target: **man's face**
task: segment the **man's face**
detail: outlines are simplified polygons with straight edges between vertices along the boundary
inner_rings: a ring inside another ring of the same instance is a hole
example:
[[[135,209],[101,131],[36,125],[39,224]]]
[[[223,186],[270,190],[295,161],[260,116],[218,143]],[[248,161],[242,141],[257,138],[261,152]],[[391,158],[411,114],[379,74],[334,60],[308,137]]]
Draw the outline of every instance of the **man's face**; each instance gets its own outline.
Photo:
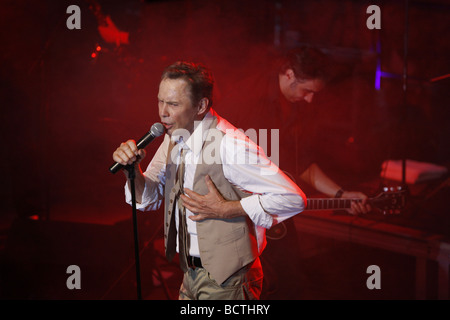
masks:
[[[200,112],[198,107],[194,107],[190,99],[190,92],[188,84],[184,79],[165,79],[160,82],[158,97],[158,102],[159,114],[162,123],[165,127],[167,133],[171,136],[176,129],[185,129],[192,133],[194,128],[194,120],[200,120]]]
[[[293,73],[288,71],[284,75],[280,75],[280,89],[286,99],[292,103],[304,101],[311,103],[316,93],[323,89],[324,85],[323,81],[319,79],[305,80],[301,80],[296,79]]]

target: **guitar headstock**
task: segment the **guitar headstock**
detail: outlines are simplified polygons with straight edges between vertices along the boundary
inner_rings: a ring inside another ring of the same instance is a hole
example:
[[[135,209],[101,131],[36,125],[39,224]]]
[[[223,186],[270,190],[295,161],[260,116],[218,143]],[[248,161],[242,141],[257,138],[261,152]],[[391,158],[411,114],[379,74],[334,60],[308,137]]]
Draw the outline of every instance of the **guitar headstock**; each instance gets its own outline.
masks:
[[[383,214],[399,214],[401,209],[405,208],[406,200],[407,190],[406,190],[400,186],[394,187],[384,187],[382,192],[375,197],[370,200],[370,204],[383,212]]]

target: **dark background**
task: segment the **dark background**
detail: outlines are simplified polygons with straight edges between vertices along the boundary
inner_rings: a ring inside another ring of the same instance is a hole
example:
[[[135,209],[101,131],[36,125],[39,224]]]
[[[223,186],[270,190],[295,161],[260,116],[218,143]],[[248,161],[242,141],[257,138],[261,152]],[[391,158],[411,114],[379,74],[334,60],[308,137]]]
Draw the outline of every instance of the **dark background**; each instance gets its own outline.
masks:
[[[118,47],[103,40],[98,31],[98,22],[86,1],[1,1],[0,5],[2,124],[0,128],[2,146],[1,237],[3,277],[2,297],[25,299],[120,298],[133,299],[133,257],[130,220],[131,210],[123,201],[123,177],[109,173],[113,152],[121,141],[142,136],[158,118],[156,98],[160,74],[165,66],[179,59],[202,62],[213,69],[216,82],[216,111],[225,117],[233,112],[220,105],[220,99],[230,88],[284,50],[306,44],[318,46],[334,58],[341,69],[340,77],[316,102],[321,111],[321,120],[328,128],[323,137],[323,147],[330,155],[324,165],[327,172],[347,186],[373,193],[382,182],[379,176],[382,160],[405,158],[449,166],[449,78],[431,80],[449,73],[449,22],[450,4],[445,0],[415,1],[340,1],[330,0],[308,1],[175,1],[98,1],[104,14],[109,15],[120,30],[129,33],[131,43]],[[440,180],[412,187],[415,202],[403,215],[389,222],[445,235],[449,235],[448,184]],[[161,215],[140,215],[144,267],[152,269],[156,260],[169,279],[179,286],[179,274],[176,264],[167,264],[161,256]],[[83,275],[84,291],[73,293],[65,287],[65,269],[71,263],[91,271]],[[366,7],[376,3],[381,9],[381,30],[368,30]],[[81,8],[81,30],[68,30],[66,8],[73,3]],[[340,298],[320,293],[294,296],[290,298]],[[166,293],[147,289],[147,298],[166,299]],[[384,73],[379,90],[375,88],[377,64]],[[387,298],[410,298],[412,289],[408,287],[401,293]],[[405,66],[408,80],[406,92],[402,86]],[[162,289],[149,275],[149,287]],[[95,59],[91,57],[98,44],[103,48]],[[120,292],[108,297],[108,287]],[[150,154],[159,144],[154,143],[147,149]],[[424,200],[434,190],[433,199]],[[406,38],[408,55],[404,60]],[[125,289],[117,290],[120,281]],[[340,250],[357,250],[362,248],[346,248]],[[409,22],[405,28],[405,14]]]

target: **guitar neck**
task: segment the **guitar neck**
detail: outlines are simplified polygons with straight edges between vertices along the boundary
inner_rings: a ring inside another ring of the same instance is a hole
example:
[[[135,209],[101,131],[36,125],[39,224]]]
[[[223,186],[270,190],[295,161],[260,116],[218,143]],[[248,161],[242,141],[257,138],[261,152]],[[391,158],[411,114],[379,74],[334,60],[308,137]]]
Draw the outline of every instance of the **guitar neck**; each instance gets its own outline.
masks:
[[[385,187],[383,192],[372,198],[368,198],[366,202],[368,204],[374,209],[381,210],[384,214],[389,213],[398,213],[401,209],[405,207],[406,201],[406,191],[399,187],[396,188],[392,187],[389,188]],[[358,198],[307,198],[307,208],[304,210],[328,210],[351,209],[351,202],[360,202],[364,200]]]
[[[353,198],[308,198],[307,201],[307,206],[305,210],[332,210],[347,209],[351,208],[351,202],[354,201],[362,201],[362,199],[357,198],[351,199]]]

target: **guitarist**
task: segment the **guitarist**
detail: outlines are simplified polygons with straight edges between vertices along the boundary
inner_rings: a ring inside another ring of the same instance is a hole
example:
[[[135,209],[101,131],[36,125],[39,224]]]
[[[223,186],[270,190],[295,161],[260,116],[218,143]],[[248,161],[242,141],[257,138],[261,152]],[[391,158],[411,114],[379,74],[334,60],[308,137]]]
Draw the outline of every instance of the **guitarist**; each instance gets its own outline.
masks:
[[[303,47],[291,51],[270,68],[271,63],[259,63],[256,71],[249,72],[250,76],[238,82],[230,93],[219,101],[219,108],[223,105],[221,112],[234,121],[237,128],[248,129],[279,129],[279,161],[271,159],[290,174],[291,178],[307,192],[307,186],[329,197],[344,198],[361,198],[361,202],[352,202],[349,212],[353,214],[363,214],[371,211],[370,205],[366,203],[367,195],[362,192],[345,190],[322,170],[319,164],[318,148],[321,142],[318,136],[320,129],[312,102],[318,93],[323,90],[330,78],[328,74],[330,67],[329,58],[316,48]],[[265,280],[263,298],[288,299],[302,298],[303,290],[300,258],[295,253],[299,242],[292,219],[285,221],[287,232],[283,239],[273,240],[268,236],[268,244],[262,258],[263,267],[267,276]],[[267,141],[272,141],[268,136]]]
[[[345,190],[322,170],[319,164],[319,154],[318,149],[322,145],[318,135],[320,128],[317,117],[317,111],[311,103],[318,93],[324,88],[331,77],[327,72],[330,68],[329,58],[316,48],[307,47],[292,50],[271,67],[262,69],[270,71],[261,73],[255,72],[250,76],[237,83],[234,90],[220,101],[219,106],[224,106],[220,111],[234,121],[237,127],[246,130],[252,128],[257,129],[279,129],[279,162],[275,161],[280,167],[285,168],[297,183],[305,182],[315,190],[329,197],[344,198],[361,198],[363,202],[353,202],[349,213],[354,214],[368,213],[371,209],[366,202],[367,196],[362,192]]]

